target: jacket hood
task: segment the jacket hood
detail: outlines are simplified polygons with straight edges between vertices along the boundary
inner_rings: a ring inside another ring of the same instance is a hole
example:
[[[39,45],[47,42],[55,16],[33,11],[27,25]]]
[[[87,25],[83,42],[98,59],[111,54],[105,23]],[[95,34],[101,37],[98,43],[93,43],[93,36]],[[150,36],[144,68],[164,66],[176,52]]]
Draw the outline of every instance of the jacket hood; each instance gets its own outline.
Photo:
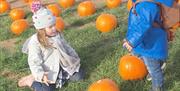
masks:
[[[158,2],[165,5],[169,7],[172,7],[173,3],[175,0],[155,0],[153,1]],[[134,2],[138,0],[132,0]]]

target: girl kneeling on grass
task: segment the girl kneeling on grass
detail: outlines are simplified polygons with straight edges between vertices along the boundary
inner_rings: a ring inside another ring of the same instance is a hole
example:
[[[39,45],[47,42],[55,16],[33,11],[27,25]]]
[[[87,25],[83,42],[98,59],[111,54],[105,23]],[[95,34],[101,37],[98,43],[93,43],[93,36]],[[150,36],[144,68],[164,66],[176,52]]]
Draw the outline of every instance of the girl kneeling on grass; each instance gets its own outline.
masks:
[[[33,3],[31,8],[34,13],[32,18],[33,18],[34,25],[37,30],[37,33],[36,33],[29,38],[25,43],[23,47],[23,52],[28,54],[28,62],[32,75],[31,75],[21,78],[18,84],[20,87],[27,86],[31,87],[33,90],[38,91],[53,91],[58,87],[62,87],[62,86],[67,80],[76,81],[82,79],[84,75],[82,71],[81,69],[80,71],[80,59],[74,49],[69,45],[67,43],[63,37],[62,33],[57,32],[55,26],[55,18],[50,11],[44,8],[39,4],[36,2],[34,6]]]

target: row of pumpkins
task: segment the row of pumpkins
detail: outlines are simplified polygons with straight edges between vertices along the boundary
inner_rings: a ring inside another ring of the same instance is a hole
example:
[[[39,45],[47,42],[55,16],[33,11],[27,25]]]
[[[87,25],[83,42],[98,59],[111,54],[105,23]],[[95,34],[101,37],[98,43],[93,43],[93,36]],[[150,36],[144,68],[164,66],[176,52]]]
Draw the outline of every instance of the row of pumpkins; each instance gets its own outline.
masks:
[[[114,29],[117,25],[117,20],[115,16],[111,14],[102,14],[97,18],[96,23],[96,28],[102,32],[108,32]],[[88,0],[89,1],[85,1],[79,4],[77,9],[79,16],[88,16],[94,14],[96,10],[96,6],[95,5],[92,1]],[[53,13],[53,15],[57,17],[57,23],[56,23],[58,31],[59,30],[63,30],[65,25],[62,18],[59,17],[60,13],[61,15],[61,10],[58,5],[59,4],[51,4],[46,7]],[[27,20],[25,24],[23,24],[25,21],[24,19],[23,22],[23,23],[17,23],[13,22],[11,28],[12,32],[18,35],[22,33],[27,27]],[[16,9],[11,10],[10,14],[9,14],[13,21],[14,20],[23,19],[25,17],[25,14],[23,9],[18,8]],[[0,14],[5,12],[10,9],[9,3],[5,0],[0,0]],[[74,4],[75,0],[59,0],[59,2],[60,6],[64,8],[68,8],[72,6]],[[118,7],[121,3],[121,0],[107,0],[107,7],[112,8]],[[128,9],[129,11],[132,6],[132,2],[133,1],[129,0],[127,6]],[[30,3],[34,0],[23,0],[27,3],[32,4]],[[21,25],[17,25],[20,24],[25,26],[24,28],[18,27],[20,28],[16,27]],[[20,21],[17,22],[22,22],[22,20]],[[176,26],[177,25],[173,26],[176,27]],[[14,28],[15,25],[15,30]],[[180,3],[180,0],[179,1]],[[179,24],[178,25],[179,27]]]
[[[10,11],[9,15],[14,22],[13,22],[11,26],[11,30],[14,34],[19,35],[28,27],[28,22],[24,19],[25,15],[25,13],[23,9],[19,8],[15,8]],[[102,14],[97,18],[96,23],[96,28],[102,32],[108,32],[114,29],[117,25],[117,20],[115,16],[111,14]],[[77,9],[79,16],[83,17],[92,15],[93,14],[96,12],[96,6],[93,2],[89,0],[90,1],[85,1],[79,4]],[[65,24],[62,18],[59,17],[62,11],[58,4],[51,4],[46,7],[53,13],[53,15],[57,17],[57,19],[56,26],[57,30],[63,30],[65,25]],[[59,5],[65,9],[70,7],[75,4],[75,0],[59,0]],[[9,10],[10,8],[10,4],[5,0],[0,0],[0,14],[1,14]],[[118,7],[120,5],[121,1],[122,0],[107,0],[107,7],[112,8]],[[34,0],[22,0],[26,3],[31,4],[31,2]]]
[[[126,55],[122,57],[119,62],[119,73],[122,79],[127,80],[136,80],[144,78],[147,74],[147,70],[143,62],[143,61],[136,57],[131,55]],[[18,35],[22,33],[28,26],[29,25],[27,21],[24,19],[23,19],[25,16],[24,10],[20,9],[13,9],[12,11],[11,9],[9,16],[10,14],[11,19],[14,20],[14,21],[11,26],[11,31]],[[97,29],[102,31],[103,32],[107,32],[111,30],[116,27],[117,23],[117,20],[115,16],[110,14],[102,14],[97,18],[96,23],[96,25]],[[88,91],[120,91],[117,84],[112,80],[110,79],[102,79],[90,85],[90,88],[89,86]],[[86,8],[88,11],[88,13],[79,13],[80,16],[84,16],[93,14],[95,11],[95,5],[90,1],[85,1],[81,3],[80,3],[78,7],[78,12],[82,11],[86,12]],[[47,6],[48,9],[53,12],[53,13],[57,18],[56,24],[56,28],[60,29],[61,31],[64,27],[64,24],[63,19],[57,16],[60,15],[61,11],[57,4],[52,4]],[[67,4],[62,4],[65,6],[61,6],[65,8],[66,8],[70,6],[70,4],[66,5]],[[4,0],[5,1],[0,0],[0,7],[1,9],[1,4],[7,2]],[[79,10],[79,7],[86,7],[84,8],[80,8]],[[25,0],[28,2],[31,0]],[[69,0],[61,0],[63,1],[67,1]],[[75,0],[71,0],[69,1],[74,1]],[[107,0],[110,1],[114,1],[112,0]],[[94,9],[91,9],[92,7]],[[91,8],[89,8],[90,6]],[[120,0],[117,0],[118,1]]]

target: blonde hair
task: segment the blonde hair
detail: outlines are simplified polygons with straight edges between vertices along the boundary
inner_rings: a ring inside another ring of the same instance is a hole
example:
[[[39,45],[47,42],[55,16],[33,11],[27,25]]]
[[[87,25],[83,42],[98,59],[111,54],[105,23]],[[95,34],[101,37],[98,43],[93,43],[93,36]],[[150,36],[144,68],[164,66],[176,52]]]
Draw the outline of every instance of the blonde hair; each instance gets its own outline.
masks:
[[[46,35],[45,29],[40,29],[39,31],[38,29],[37,36],[38,40],[43,47],[46,48],[50,48],[51,46]]]

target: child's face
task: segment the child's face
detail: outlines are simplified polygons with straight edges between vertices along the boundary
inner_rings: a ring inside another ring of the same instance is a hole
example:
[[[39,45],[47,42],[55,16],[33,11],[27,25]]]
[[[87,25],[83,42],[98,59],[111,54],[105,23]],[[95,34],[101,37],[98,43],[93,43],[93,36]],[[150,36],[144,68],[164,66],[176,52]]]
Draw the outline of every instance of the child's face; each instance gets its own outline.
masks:
[[[55,26],[56,25],[52,25],[52,26],[45,28],[46,34],[46,35],[51,37],[55,36],[57,32]]]

